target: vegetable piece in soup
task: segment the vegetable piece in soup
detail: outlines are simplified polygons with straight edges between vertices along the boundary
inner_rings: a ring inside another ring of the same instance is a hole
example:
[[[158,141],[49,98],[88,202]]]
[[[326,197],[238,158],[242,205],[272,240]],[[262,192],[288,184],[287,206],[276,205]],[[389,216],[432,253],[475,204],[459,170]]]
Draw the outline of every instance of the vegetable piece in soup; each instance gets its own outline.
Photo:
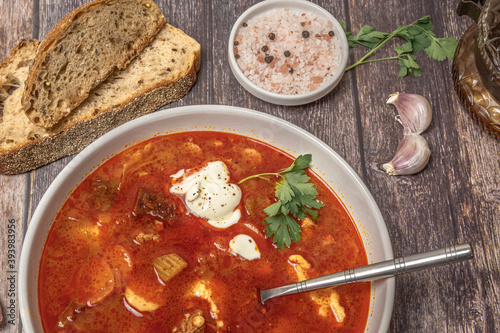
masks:
[[[40,263],[38,286],[39,306],[44,332],[79,332],[90,331],[123,332],[181,332],[188,329],[194,332],[364,332],[367,321],[370,301],[370,283],[360,283],[269,300],[264,305],[260,303],[259,291],[368,264],[360,235],[351,217],[337,196],[322,180],[309,170],[307,174],[318,193],[316,199],[323,204],[315,220],[310,216],[295,221],[301,226],[301,240],[280,251],[267,234],[264,209],[276,202],[275,185],[279,177],[253,178],[238,184],[240,180],[255,174],[280,172],[290,166],[294,159],[286,153],[256,140],[234,134],[207,131],[179,133],[156,137],[128,148],[102,164],[71,193],[58,213],[48,234]],[[214,174],[204,172],[211,166],[217,166]]]

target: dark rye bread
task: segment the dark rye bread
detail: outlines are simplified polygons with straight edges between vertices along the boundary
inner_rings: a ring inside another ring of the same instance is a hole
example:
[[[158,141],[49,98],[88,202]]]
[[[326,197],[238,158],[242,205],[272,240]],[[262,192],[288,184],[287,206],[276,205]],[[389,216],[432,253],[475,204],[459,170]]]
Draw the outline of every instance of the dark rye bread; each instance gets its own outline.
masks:
[[[116,70],[111,76],[92,91],[87,99],[68,116],[64,118],[53,128],[45,128],[36,126],[27,118],[22,109],[21,102],[23,83],[28,73],[29,62],[35,57],[37,41],[22,41],[0,65],[0,108],[3,112],[0,123],[0,174],[17,174],[29,171],[68,155],[77,153],[104,133],[128,121],[152,112],[166,104],[180,99],[187,93],[195,82],[200,65],[200,44],[173,26],[165,24],[156,37],[124,70]]]
[[[87,98],[90,91],[109,76],[116,68],[122,69],[149,44],[165,22],[165,18],[160,8],[151,0],[94,0],[70,12],[51,29],[40,45],[38,53],[31,68],[26,83],[22,103],[27,116],[37,126],[52,127]]]

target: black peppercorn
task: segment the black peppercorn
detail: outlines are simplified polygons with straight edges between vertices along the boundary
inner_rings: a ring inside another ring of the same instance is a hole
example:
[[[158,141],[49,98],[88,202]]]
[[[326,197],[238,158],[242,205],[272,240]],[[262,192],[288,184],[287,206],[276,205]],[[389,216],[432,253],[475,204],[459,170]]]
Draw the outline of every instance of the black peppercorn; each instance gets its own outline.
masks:
[[[269,39],[274,40],[276,36],[275,34],[271,32],[271,33],[268,34]]]
[[[284,56],[286,57],[290,57],[291,54],[290,51],[289,52],[288,50],[284,52]]]
[[[293,68],[290,68],[289,71],[290,74],[293,74],[294,71]]]
[[[239,53],[238,55],[237,53],[235,56],[236,59],[239,59],[240,57]]]
[[[308,31],[303,31],[302,34],[303,39],[304,38],[308,38],[310,35]]]
[[[265,62],[269,64],[270,63],[274,60],[274,57],[270,55],[266,55],[265,58]]]
[[[267,52],[268,51],[268,47],[269,46],[265,45],[260,49],[264,52]]]
[[[242,27],[247,27],[249,25],[246,23],[241,24],[244,26]]]
[[[328,33],[330,37],[333,37],[335,35],[334,31],[329,31],[329,33]]]
[[[235,46],[238,46],[239,44],[238,40],[237,42],[236,40],[234,43]]]

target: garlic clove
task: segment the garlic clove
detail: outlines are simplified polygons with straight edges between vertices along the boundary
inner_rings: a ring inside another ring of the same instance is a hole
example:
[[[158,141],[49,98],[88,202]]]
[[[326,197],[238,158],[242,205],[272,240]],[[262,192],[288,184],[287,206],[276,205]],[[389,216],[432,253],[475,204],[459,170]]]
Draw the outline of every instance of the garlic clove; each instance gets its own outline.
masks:
[[[394,156],[391,161],[382,165],[381,168],[385,170],[388,175],[410,175],[415,174],[423,170],[428,163],[431,153],[427,141],[420,135],[414,133],[406,134],[400,143]]]
[[[432,119],[432,109],[428,100],[422,96],[417,94],[399,93],[395,93],[390,96],[386,103],[391,104],[395,106],[398,114],[396,118],[405,128],[405,134],[409,132],[420,134],[428,128]]]

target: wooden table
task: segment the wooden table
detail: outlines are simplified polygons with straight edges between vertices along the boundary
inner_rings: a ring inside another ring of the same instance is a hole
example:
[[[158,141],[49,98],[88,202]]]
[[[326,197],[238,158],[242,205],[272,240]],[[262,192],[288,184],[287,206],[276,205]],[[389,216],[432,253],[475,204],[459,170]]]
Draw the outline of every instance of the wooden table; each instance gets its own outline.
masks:
[[[346,73],[339,86],[330,94],[317,102],[299,107],[283,107],[269,104],[252,96],[241,87],[231,73],[227,59],[227,43],[230,31],[238,15],[258,1],[222,1],[159,0],[158,3],[164,12],[168,22],[180,28],[202,44],[202,65],[197,82],[189,94],[169,107],[203,104],[223,104],[250,108],[278,116],[307,130],[328,144],[350,164],[367,185],[379,206],[388,228],[395,257],[439,248],[458,243],[471,242],[475,251],[475,260],[397,277],[394,310],[390,327],[390,332],[499,332],[500,326],[500,142],[477,125],[464,109],[454,91],[450,61],[440,63],[418,54],[423,71],[422,77],[398,78],[396,62],[381,62],[364,65]],[[6,317],[0,330],[17,333],[22,330],[19,316],[18,301],[10,292],[18,292],[17,286],[9,284],[16,279],[23,238],[34,210],[50,183],[74,156],[70,156],[29,173],[13,176],[0,176],[0,301],[5,315],[12,313],[14,318]],[[468,18],[456,16],[456,1],[347,0],[343,1],[313,0],[347,23],[348,30],[357,32],[365,23],[388,32],[400,25],[406,25],[425,15],[431,15],[437,35],[459,38],[473,22]],[[402,136],[400,125],[394,120],[395,109],[385,103],[390,93],[398,92],[419,93],[429,99],[434,111],[433,123],[424,134],[431,148],[432,156],[429,165],[416,176],[390,177],[377,169],[376,164],[390,160]],[[43,38],[52,26],[67,13],[87,1],[37,0],[0,0],[0,58],[5,57],[20,38]],[[8,267],[8,230],[15,230],[14,269]],[[360,47],[350,50],[349,64],[361,57],[367,50]],[[391,54],[394,44],[389,43],[378,55]],[[16,308],[11,311],[7,308],[12,302]]]

